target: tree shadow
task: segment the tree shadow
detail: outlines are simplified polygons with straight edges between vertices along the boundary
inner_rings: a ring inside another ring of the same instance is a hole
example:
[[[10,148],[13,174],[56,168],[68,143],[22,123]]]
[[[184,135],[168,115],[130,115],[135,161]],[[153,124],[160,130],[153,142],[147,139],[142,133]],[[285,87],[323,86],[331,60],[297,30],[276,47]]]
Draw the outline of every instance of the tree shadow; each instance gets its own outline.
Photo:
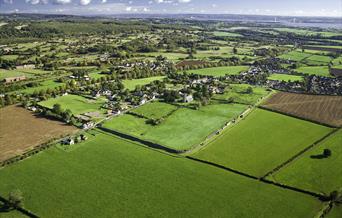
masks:
[[[323,154],[319,154],[317,155],[311,155],[310,158],[313,159],[324,159],[329,157]]]
[[[3,213],[7,213],[11,211],[12,210],[9,206],[8,208],[8,205],[4,204],[6,203],[0,202],[0,214]]]

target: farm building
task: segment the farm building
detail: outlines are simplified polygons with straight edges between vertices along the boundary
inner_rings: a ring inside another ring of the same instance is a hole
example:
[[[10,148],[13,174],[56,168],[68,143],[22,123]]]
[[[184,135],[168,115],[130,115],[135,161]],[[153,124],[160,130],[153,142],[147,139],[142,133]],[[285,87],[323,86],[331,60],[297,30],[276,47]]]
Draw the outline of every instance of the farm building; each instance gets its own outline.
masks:
[[[4,79],[5,84],[6,83],[10,83],[24,80],[27,78],[24,76],[19,76],[17,77],[9,77]]]

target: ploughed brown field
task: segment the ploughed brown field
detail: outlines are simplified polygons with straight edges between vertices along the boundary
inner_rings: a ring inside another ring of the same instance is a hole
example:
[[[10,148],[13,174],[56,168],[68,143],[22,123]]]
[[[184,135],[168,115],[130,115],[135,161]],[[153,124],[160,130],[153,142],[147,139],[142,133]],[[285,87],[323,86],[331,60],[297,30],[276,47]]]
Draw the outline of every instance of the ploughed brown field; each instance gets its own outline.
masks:
[[[342,126],[342,96],[325,96],[315,95],[297,94],[291,93],[279,92],[270,97],[262,106],[262,107],[301,118],[337,127]]]
[[[69,134],[75,133],[78,129],[75,127],[67,125],[61,122],[40,117],[35,116],[35,114],[21,107],[15,106],[9,106],[4,108],[0,109],[0,162],[20,154],[28,150],[33,148],[38,145],[48,141],[48,140],[60,138]]]

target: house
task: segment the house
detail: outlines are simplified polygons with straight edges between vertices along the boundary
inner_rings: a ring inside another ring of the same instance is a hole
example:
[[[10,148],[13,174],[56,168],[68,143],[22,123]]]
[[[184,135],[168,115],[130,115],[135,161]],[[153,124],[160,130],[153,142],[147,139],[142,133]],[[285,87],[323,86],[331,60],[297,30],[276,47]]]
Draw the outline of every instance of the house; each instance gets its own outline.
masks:
[[[75,142],[74,139],[70,138],[69,138],[65,140],[61,143],[68,145],[72,145],[76,143]]]
[[[89,129],[93,127],[94,127],[95,124],[92,122],[86,122],[82,124],[82,129]]]
[[[184,95],[183,100],[184,103],[189,103],[193,101],[194,100],[192,95]]]
[[[35,69],[35,65],[33,64],[27,64],[29,65],[24,65],[16,66],[16,69]]]
[[[142,105],[146,103],[147,101],[147,99],[146,98],[142,98],[139,103],[139,105]]]
[[[19,81],[26,80],[26,77],[24,76],[20,76],[16,77],[9,77],[4,79],[4,82],[7,83],[18,82]]]

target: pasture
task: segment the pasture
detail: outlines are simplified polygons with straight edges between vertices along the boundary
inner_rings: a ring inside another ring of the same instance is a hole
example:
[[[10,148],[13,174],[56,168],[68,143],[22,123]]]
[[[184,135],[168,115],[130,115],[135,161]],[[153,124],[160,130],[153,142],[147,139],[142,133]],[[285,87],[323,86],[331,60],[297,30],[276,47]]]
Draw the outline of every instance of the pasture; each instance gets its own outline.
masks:
[[[113,217],[144,217],[244,217],[257,216],[272,217],[275,213],[279,218],[296,217],[311,218],[323,207],[320,201],[310,196],[272,186],[200,163],[183,158],[176,158],[103,133],[98,133],[93,140],[87,141],[75,151],[65,152],[57,148],[51,148],[44,152],[0,170],[0,190],[1,196],[5,196],[14,189],[19,189],[24,193],[24,207],[40,217],[91,217]],[[243,207],[243,210],[236,209]]]
[[[180,108],[165,119],[161,124],[154,126],[146,123],[146,119],[134,117],[134,116],[126,114],[113,119],[107,122],[102,125],[106,128],[115,130],[127,134],[171,148],[181,151],[189,149],[193,146],[198,144],[205,140],[208,135],[222,127],[228,121],[236,117],[245,110],[248,106],[236,104],[213,104],[202,107],[198,110],[196,110],[185,108]],[[158,110],[157,106],[154,110]]]
[[[273,74],[269,76],[268,79],[269,80],[285,81],[288,82],[288,81],[292,82],[299,81],[303,81],[303,77],[301,76],[285,74]]]
[[[231,99],[236,103],[244,104],[253,105],[255,104],[269,93],[270,92],[265,89],[267,88],[257,86],[253,86],[246,84],[231,84],[228,86],[230,87],[225,90],[224,94],[217,94],[213,96],[214,101],[215,100],[222,101],[227,101]],[[252,94],[247,92],[248,87],[251,87],[253,90]]]
[[[194,74],[212,76],[216,76],[216,77],[228,75],[237,75],[242,72],[247,70],[250,67],[246,66],[227,66],[225,67],[220,67],[206,68],[194,70],[192,70],[186,71],[190,74]]]
[[[138,114],[145,117],[149,119],[158,119],[162,118],[166,116],[172,112],[176,110],[177,110],[177,106],[160,102],[155,102],[149,103],[141,106],[131,111],[132,112],[136,114]]]
[[[316,66],[312,67],[301,67],[295,70],[297,71],[297,72],[310,75],[314,75],[330,77],[331,76],[329,70],[330,69],[326,66]]]
[[[312,54],[305,53],[298,51],[291,51],[291,52],[284,54],[280,56],[279,57],[279,58],[292,61],[296,61],[300,62],[305,59],[311,56]]]
[[[39,102],[39,105],[47,108],[52,109],[54,104],[60,104],[63,110],[65,110],[69,109],[74,115],[78,115],[89,112],[93,112],[100,111],[102,106],[105,102],[105,99],[101,98],[95,100],[93,99],[88,99],[82,96],[76,95],[68,95],[59,97],[55,98],[52,98],[45,101]]]
[[[158,76],[154,77],[151,77],[139,79],[125,80],[123,80],[123,84],[125,88],[131,90],[131,91],[135,89],[137,85],[141,86],[146,85],[152,82],[157,80],[161,80],[165,78],[164,76]]]
[[[0,109],[0,162],[23,153],[23,152],[52,139],[59,138],[65,135],[71,134],[76,132],[78,130],[76,128],[65,124],[61,122],[40,117],[36,116],[31,112],[23,108],[14,105],[12,106],[8,106]]]
[[[342,168],[340,167],[342,164],[342,130],[338,131],[326,139],[309,151],[305,153],[298,159],[292,162],[270,177],[271,179],[281,183],[297,187],[304,189],[327,194],[328,196],[330,192],[338,190],[342,187]],[[325,158],[322,155],[324,149],[330,149],[332,153],[331,157]]]
[[[331,131],[331,129],[326,127],[315,124],[283,115],[263,110],[256,109],[241,121],[230,128],[226,129],[223,133],[210,143],[203,149],[193,155],[194,157],[238,170],[242,172],[256,176],[261,177],[305,148]]]
[[[262,106],[269,109],[301,118],[337,127],[342,125],[342,96],[323,96],[288,93],[283,92],[279,92],[269,98]]]
[[[223,37],[240,37],[243,35],[236,33],[229,32],[219,31],[215,31],[213,32],[214,36]]]
[[[33,77],[33,75],[26,73],[16,70],[10,70],[0,69],[0,80],[2,80],[6,78],[14,77],[25,76],[27,78]]]

